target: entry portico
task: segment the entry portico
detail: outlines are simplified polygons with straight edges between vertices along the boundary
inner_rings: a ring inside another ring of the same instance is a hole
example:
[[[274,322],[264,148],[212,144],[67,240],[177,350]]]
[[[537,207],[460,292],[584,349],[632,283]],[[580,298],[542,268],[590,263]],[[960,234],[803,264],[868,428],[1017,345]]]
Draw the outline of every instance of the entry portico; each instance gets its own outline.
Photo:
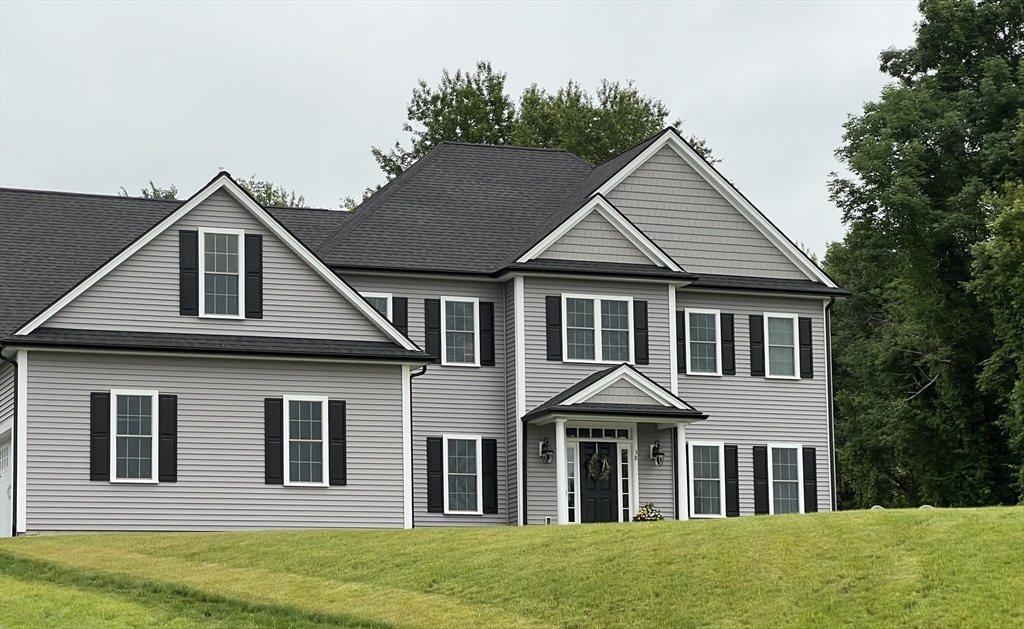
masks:
[[[557,395],[524,416],[528,448],[527,457],[540,458],[545,464],[530,479],[524,490],[528,512],[537,513],[536,509],[559,524],[629,521],[643,503],[651,502],[680,519],[686,519],[688,511],[685,459],[676,454],[685,452],[685,426],[708,417],[630,365],[623,363],[595,373]],[[552,486],[556,487],[554,505],[542,499],[531,500],[531,492],[547,494],[539,489]]]

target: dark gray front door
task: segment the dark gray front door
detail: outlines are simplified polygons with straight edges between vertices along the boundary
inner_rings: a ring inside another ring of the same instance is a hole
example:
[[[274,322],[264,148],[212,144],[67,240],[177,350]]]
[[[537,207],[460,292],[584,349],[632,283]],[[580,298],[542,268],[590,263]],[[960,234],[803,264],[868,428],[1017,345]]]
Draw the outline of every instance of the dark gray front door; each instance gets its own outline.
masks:
[[[604,442],[580,442],[581,486],[582,522],[618,522],[618,487],[616,471],[616,444]],[[594,479],[590,472],[592,468],[600,478],[602,469],[607,470],[607,477],[602,480]],[[588,464],[596,454],[597,458],[592,465]],[[607,467],[603,464],[606,459]]]

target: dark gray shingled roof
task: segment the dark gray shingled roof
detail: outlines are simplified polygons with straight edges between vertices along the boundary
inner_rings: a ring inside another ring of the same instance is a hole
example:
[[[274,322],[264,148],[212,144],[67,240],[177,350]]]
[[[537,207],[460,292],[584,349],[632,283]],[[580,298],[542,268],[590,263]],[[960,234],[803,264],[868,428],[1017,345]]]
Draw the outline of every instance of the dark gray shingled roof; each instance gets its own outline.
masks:
[[[733,290],[786,293],[793,294],[817,294],[829,296],[848,296],[852,294],[840,288],[833,288],[811,280],[787,279],[710,274],[700,274],[689,286],[695,288],[704,288],[720,290]]]
[[[14,332],[179,207],[184,201],[13,189],[0,189],[0,328],[0,338]],[[297,237],[306,242],[317,241],[351,216],[349,212],[268,207],[269,212]]]
[[[614,372],[624,365],[642,378],[671,394],[633,366],[623,363],[596,372],[559,393],[526,414],[521,421],[525,422],[556,413],[577,413],[597,415],[627,415],[656,416],[703,419],[705,415],[677,396],[673,396],[683,402],[688,408],[682,409],[654,404],[636,404],[582,403],[567,405],[562,403]]]
[[[431,360],[425,352],[405,349],[392,342],[384,342],[254,336],[250,335],[220,335],[181,333],[164,333],[48,328],[43,327],[23,336],[13,336],[3,340],[2,345],[25,347],[72,347],[94,349],[126,349],[144,351],[164,351],[184,353],[244,354],[307,357],[393,360],[422,360],[425,364]]]

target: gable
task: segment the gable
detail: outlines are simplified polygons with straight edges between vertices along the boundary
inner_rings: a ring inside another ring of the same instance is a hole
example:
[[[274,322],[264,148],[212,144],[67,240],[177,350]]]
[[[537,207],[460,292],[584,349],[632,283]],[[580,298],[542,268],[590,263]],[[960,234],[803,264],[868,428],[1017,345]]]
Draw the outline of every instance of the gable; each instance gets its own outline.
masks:
[[[616,207],[689,272],[799,279],[809,279],[807,275],[707,180],[684,160],[672,147],[665,145],[607,193],[607,197]]]
[[[218,189],[89,287],[43,323],[44,327],[134,331],[245,335],[378,341],[392,340],[366,317],[355,305],[328,283],[289,247],[224,189]],[[179,315],[178,230],[196,230],[200,227],[238,229],[263,235],[263,319],[214,319]]]
[[[665,405],[663,401],[653,398],[647,393],[638,388],[635,384],[625,380],[619,380],[587,399],[585,403],[602,404],[652,405],[650,404]]]
[[[537,257],[541,259],[579,260],[652,265],[652,261],[631,242],[598,211],[592,210],[588,215]]]

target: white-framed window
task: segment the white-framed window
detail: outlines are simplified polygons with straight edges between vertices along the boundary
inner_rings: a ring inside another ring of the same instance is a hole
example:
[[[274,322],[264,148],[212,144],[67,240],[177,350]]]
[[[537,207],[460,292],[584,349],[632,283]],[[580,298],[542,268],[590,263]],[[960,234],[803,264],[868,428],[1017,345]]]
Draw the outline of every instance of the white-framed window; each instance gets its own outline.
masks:
[[[766,376],[773,378],[799,378],[800,369],[797,345],[798,316],[792,314],[764,313],[766,365]]]
[[[444,492],[444,514],[465,514],[478,515],[482,514],[482,474],[480,469],[482,440],[480,435],[461,435],[447,434],[443,436]]]
[[[284,421],[287,439],[284,473],[284,484],[300,486],[328,486],[329,454],[328,441],[327,396],[294,396],[284,395],[283,399],[284,411]]]
[[[687,352],[686,371],[687,375],[722,375],[720,331],[721,327],[720,310],[695,309],[687,308],[685,312],[685,337]]]
[[[441,297],[442,312],[441,355],[443,365],[479,366],[479,302],[478,298],[456,297]]]
[[[10,446],[9,442],[3,444],[0,448],[0,473],[6,472],[9,466],[10,459],[9,454],[10,450]]]
[[[390,321],[392,316],[392,302],[393,298],[391,293],[361,293],[362,296],[383,316]]]
[[[200,251],[199,260],[199,268],[201,283],[200,315],[206,317],[235,318],[244,318],[244,230],[217,228],[199,228]]]
[[[769,483],[771,494],[769,502],[769,514],[804,513],[804,507],[803,484],[801,458],[802,446],[798,444],[768,444],[768,460]]]
[[[633,335],[632,297],[562,294],[563,324],[563,358],[567,362],[634,363]]]
[[[695,518],[714,517],[725,517],[724,508],[725,494],[724,467],[724,444],[720,442],[697,442],[689,442],[689,468],[691,484],[690,516]]]
[[[122,483],[158,483],[159,450],[155,436],[159,434],[159,416],[158,391],[148,390],[126,390],[111,390],[111,425],[112,446],[110,450],[111,481]]]

